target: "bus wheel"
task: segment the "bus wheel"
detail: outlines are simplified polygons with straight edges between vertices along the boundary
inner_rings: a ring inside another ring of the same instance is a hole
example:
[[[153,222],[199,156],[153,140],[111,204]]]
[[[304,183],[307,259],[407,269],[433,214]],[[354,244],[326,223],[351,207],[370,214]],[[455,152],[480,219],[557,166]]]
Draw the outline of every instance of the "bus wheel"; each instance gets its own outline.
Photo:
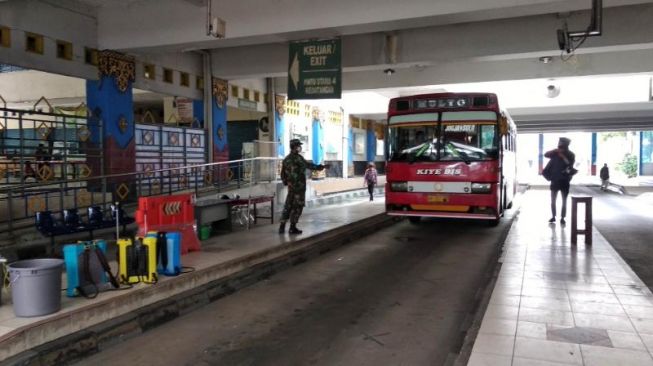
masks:
[[[421,217],[417,216],[409,216],[408,218],[409,222],[413,224],[417,224],[421,221]]]

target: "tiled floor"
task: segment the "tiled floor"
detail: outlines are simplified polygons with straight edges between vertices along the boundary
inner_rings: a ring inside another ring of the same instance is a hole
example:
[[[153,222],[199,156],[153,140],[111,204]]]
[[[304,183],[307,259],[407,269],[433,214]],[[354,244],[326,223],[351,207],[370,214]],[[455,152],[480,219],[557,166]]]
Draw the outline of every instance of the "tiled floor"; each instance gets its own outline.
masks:
[[[529,191],[520,212],[506,240],[502,259],[502,267],[475,343],[468,365],[653,365],[653,295],[595,228],[593,232],[593,245],[586,248],[581,235],[577,247],[570,244],[570,225],[548,224],[548,191]]]

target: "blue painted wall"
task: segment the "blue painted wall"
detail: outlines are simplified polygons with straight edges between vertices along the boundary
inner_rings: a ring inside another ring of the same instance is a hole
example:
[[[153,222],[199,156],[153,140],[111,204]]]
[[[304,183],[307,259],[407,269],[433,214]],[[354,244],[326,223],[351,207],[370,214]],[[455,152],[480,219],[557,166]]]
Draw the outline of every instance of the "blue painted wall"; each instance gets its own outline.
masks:
[[[277,157],[285,157],[285,120],[284,115],[279,115],[279,113],[275,113],[275,141],[278,143],[277,148]]]
[[[591,134],[591,174],[592,176],[596,176],[597,156],[597,132],[596,134],[595,132]]]
[[[376,136],[374,131],[372,128],[368,128],[367,130],[366,157],[366,158],[368,162],[374,162],[376,157]]]
[[[212,104],[213,126],[212,136],[214,144],[214,153],[213,151],[214,161],[227,161],[229,157],[228,137],[227,128],[227,108],[226,104],[222,106],[218,105],[214,98],[212,98]]]
[[[324,129],[322,124],[319,119],[313,119],[312,126],[312,149],[311,156],[314,164],[321,164],[323,160],[324,154]]]
[[[133,140],[134,134],[133,98],[131,84],[124,93],[119,90],[113,77],[104,76],[98,81],[92,80],[88,80],[86,84],[87,105],[94,115],[102,120],[103,130],[103,137],[106,142],[111,137],[119,147],[124,148]],[[120,130],[118,120],[124,116],[127,122],[127,127],[124,132]],[[99,142],[99,134],[92,130],[91,142]],[[99,117],[95,114],[99,112]],[[90,126],[97,128],[97,126]]]
[[[199,125],[193,126],[196,127],[203,128],[204,126],[204,105],[203,100],[193,100],[193,116],[194,120],[197,120]]]

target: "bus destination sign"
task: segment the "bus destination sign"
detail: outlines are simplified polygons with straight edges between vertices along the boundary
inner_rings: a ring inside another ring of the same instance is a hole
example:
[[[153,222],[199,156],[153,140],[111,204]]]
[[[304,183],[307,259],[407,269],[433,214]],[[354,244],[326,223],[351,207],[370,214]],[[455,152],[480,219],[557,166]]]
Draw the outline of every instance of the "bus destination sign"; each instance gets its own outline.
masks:
[[[469,103],[467,98],[440,98],[438,99],[426,99],[416,100],[414,106],[415,109],[421,109],[444,108],[463,108],[468,107]]]

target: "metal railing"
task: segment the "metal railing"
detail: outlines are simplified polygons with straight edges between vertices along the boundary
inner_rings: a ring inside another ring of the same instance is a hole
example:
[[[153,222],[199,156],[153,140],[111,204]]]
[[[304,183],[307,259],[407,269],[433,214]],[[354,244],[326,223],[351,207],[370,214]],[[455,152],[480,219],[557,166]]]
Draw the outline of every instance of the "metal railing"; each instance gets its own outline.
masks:
[[[268,157],[255,158],[169,168],[138,172],[43,182],[0,187],[0,232],[7,232],[11,236],[16,229],[33,225],[33,221],[27,221],[34,217],[37,211],[46,211],[59,212],[65,209],[84,209],[100,205],[105,213],[112,203],[119,202],[123,205],[136,204],[138,197],[194,191],[196,195],[206,191],[222,192],[226,190],[252,186],[261,182],[277,180],[280,159]]]
[[[28,181],[44,181],[56,179],[73,179],[87,177],[95,167],[101,170],[102,162],[102,121],[88,116],[82,106],[68,110],[61,109],[56,113],[46,100],[42,97],[51,112],[36,110],[38,103],[30,110],[19,110],[0,107],[0,184],[7,185],[18,184]],[[101,175],[102,171],[94,171],[96,175]]]

